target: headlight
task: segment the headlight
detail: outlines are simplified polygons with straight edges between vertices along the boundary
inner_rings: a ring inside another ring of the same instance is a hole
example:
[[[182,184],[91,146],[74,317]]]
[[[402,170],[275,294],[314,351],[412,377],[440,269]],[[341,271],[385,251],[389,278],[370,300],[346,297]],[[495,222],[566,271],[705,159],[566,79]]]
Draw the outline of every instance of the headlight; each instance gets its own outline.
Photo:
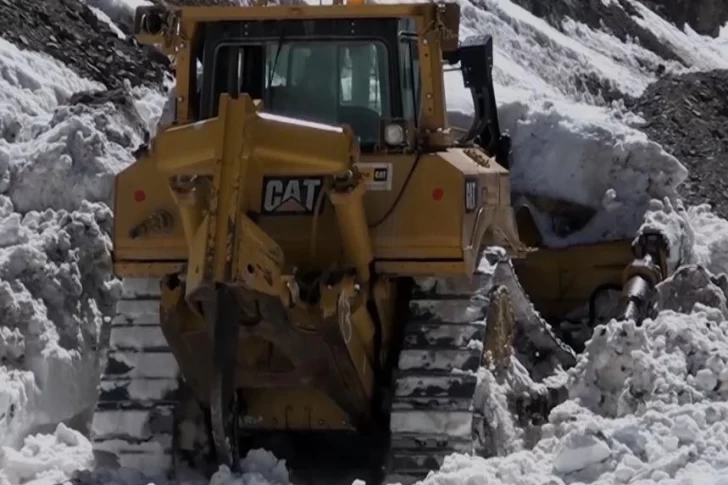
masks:
[[[398,124],[390,124],[385,127],[384,132],[384,139],[387,144],[393,146],[397,146],[405,144],[405,131],[404,127]]]

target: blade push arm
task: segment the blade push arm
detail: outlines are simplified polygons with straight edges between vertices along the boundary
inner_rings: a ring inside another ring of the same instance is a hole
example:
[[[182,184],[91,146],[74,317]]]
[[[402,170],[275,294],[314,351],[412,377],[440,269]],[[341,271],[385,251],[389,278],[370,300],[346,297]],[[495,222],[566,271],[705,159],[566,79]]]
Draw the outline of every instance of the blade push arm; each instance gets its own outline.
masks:
[[[247,215],[260,210],[256,205],[263,175],[285,177],[295,173],[321,176],[325,183],[321,197],[328,197],[333,206],[345,256],[355,269],[360,282],[368,281],[372,251],[363,203],[365,177],[354,167],[359,152],[353,135],[349,129],[300,121],[260,112],[259,107],[246,94],[235,99],[223,95],[218,117],[198,123],[167,129],[155,138],[151,152],[159,171],[169,179],[171,191],[177,202],[189,252],[187,275],[188,298],[195,293],[199,299],[209,299],[216,283],[240,285],[265,294],[281,296],[286,293],[281,275],[284,265],[283,250]]]

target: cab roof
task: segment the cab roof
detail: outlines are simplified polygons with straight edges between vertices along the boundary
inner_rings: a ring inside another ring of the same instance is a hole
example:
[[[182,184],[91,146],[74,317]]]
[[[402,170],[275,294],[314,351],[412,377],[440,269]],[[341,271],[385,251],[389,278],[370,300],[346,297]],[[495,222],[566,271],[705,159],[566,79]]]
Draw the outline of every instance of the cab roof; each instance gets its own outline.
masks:
[[[387,3],[367,3],[363,0],[351,0],[347,3],[336,0],[334,4],[272,5],[260,2],[249,6],[231,6],[163,7],[158,5],[137,8],[135,18],[135,34],[141,38],[151,35],[142,28],[145,16],[160,15],[166,20],[166,25],[173,23],[188,27],[198,23],[270,20],[309,20],[375,18],[418,18],[423,20],[427,29],[434,27],[447,33],[446,38],[441,37],[443,50],[456,49],[459,27],[460,8],[457,2]],[[141,42],[150,41],[156,43],[159,39],[147,39],[139,38]]]

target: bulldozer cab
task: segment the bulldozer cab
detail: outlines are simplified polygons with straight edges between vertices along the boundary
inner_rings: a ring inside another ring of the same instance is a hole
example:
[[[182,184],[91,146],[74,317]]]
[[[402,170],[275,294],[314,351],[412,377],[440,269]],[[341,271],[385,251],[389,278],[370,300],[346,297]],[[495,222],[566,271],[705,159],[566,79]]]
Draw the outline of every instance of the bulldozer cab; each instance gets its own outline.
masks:
[[[203,59],[203,75],[201,103],[202,117],[215,116],[219,94],[237,89],[263,101],[264,110],[269,113],[307,121],[333,125],[348,124],[357,136],[363,151],[372,151],[380,142],[380,121],[393,118],[392,96],[387,49],[380,40],[347,40],[343,41],[302,39],[290,41],[269,40],[256,45],[224,46],[218,48],[213,44],[205,46],[210,56]],[[407,119],[414,119],[412,112],[407,114]]]
[[[181,46],[189,51],[191,73],[179,73],[185,65],[177,65],[178,90],[185,89],[188,93],[178,105],[177,121],[182,123],[208,119],[217,115],[220,95],[245,93],[262,101],[264,112],[300,120],[337,126],[347,124],[356,135],[362,153],[407,153],[428,146],[438,149],[477,142],[491,155],[498,156],[500,137],[492,90],[492,40],[489,35],[458,46],[459,5],[440,3],[394,5],[272,6],[239,9],[207,8],[203,19],[201,9],[191,7],[168,12],[157,7],[139,8],[136,17],[136,35],[141,41],[170,44],[169,31],[176,27],[178,42],[187,37],[192,41]],[[472,127],[464,137],[454,141],[447,127],[443,67],[448,64],[458,65],[473,96],[475,114]],[[505,157],[498,162],[508,165]]]

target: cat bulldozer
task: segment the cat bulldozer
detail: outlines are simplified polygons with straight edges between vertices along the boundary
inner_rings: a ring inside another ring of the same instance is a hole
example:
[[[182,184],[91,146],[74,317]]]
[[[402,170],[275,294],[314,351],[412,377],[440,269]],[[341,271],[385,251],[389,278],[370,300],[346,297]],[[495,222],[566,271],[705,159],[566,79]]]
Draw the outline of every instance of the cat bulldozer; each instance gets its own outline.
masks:
[[[595,288],[608,284],[623,287],[622,315],[640,315],[660,274],[660,251],[650,249],[636,255],[624,241],[566,250],[535,249],[519,232],[533,239],[533,226],[511,204],[508,137],[500,133],[492,80],[493,41],[489,35],[460,42],[458,3],[375,4],[337,1],[330,5],[270,5],[190,7],[144,6],[135,10],[135,38],[172,56],[176,82],[173,116],[135,155],[137,161],[116,175],[113,264],[124,288],[112,322],[91,434],[97,457],[153,475],[172,471],[181,463],[237,466],[247,450],[263,447],[294,466],[297,458],[317,448],[313,462],[327,457],[343,468],[347,452],[358,456],[390,482],[421,479],[452,453],[492,454],[494,435],[478,396],[479,370],[507,368],[516,349],[533,361],[565,368],[575,364],[575,355],[530,302],[550,318],[587,303]],[[458,67],[473,98],[473,124],[461,137],[449,128],[445,103],[444,69]]]

